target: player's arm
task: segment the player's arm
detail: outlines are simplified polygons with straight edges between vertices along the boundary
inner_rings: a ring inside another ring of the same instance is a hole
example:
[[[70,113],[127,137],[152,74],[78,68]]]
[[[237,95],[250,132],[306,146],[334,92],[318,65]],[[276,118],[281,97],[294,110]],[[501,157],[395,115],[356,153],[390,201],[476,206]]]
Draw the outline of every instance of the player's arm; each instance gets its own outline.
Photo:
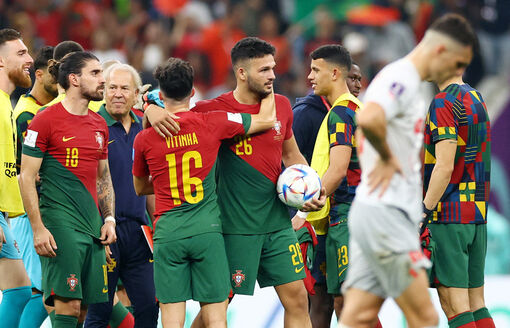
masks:
[[[155,218],[154,214],[155,210],[155,195],[153,194],[151,194],[146,196],[146,209],[149,215],[151,222],[154,223]]]
[[[247,132],[247,134],[251,134],[269,129],[273,127],[276,121],[276,111],[274,91],[261,100],[260,112],[251,116],[251,122],[250,127]]]
[[[135,191],[138,196],[154,194],[154,190],[152,182],[152,179],[148,176],[144,176],[140,177],[133,175],[133,180]]]
[[[361,130],[364,136],[379,154],[378,162],[368,177],[368,184],[370,188],[370,192],[380,187],[380,197],[385,192],[392,178],[394,173],[401,173],[400,165],[392,153],[386,140],[386,131],[387,123],[384,110],[379,104],[373,102],[369,102],[362,111],[358,113],[356,118],[358,126]]]
[[[454,168],[455,158],[457,147],[457,140],[453,139],[445,139],[436,143],[435,146],[436,162],[432,171],[426,195],[425,194],[424,203],[425,207],[430,210],[434,209],[444,193],[451,179]]]
[[[97,179],[96,183],[99,208],[104,219],[104,223],[101,229],[100,239],[102,244],[108,245],[116,241],[115,222],[115,202],[114,191],[108,163],[108,159],[99,160]]]
[[[327,196],[331,195],[338,187],[347,174],[347,170],[349,165],[350,160],[352,151],[352,147],[344,145],[338,145],[330,148],[330,155],[329,166],[327,170],[321,179],[322,185],[325,188]]]
[[[19,179],[21,194],[26,212],[28,216],[33,230],[34,246],[38,255],[49,257],[55,257],[56,255],[55,251],[57,247],[56,243],[52,235],[47,228],[43,224],[39,208],[39,201],[36,186],[36,180],[42,162],[42,158],[29,156],[24,154],[22,156],[22,164]]]

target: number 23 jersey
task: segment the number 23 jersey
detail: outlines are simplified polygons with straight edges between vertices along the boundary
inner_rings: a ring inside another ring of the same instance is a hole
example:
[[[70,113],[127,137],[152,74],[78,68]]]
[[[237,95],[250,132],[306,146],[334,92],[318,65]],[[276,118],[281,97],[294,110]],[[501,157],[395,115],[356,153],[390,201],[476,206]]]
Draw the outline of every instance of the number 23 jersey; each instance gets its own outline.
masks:
[[[38,113],[28,127],[23,146],[23,154],[43,159],[39,173],[42,181],[41,188],[40,209],[44,225],[49,228],[54,227],[67,227],[99,238],[102,222],[97,204],[97,190],[96,185],[99,160],[107,159],[108,143],[108,128],[103,118],[89,109],[87,115],[75,115],[68,112],[60,102]]]

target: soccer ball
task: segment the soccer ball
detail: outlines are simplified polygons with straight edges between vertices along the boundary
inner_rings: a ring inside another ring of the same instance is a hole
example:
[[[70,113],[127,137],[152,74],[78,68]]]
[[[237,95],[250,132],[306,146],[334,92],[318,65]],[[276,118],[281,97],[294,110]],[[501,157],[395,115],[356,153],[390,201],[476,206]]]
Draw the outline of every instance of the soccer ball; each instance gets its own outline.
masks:
[[[303,204],[314,197],[319,198],[321,187],[321,181],[316,171],[307,165],[299,164],[295,164],[285,169],[281,174],[277,182],[277,192],[281,201],[287,205],[298,209],[302,208]]]

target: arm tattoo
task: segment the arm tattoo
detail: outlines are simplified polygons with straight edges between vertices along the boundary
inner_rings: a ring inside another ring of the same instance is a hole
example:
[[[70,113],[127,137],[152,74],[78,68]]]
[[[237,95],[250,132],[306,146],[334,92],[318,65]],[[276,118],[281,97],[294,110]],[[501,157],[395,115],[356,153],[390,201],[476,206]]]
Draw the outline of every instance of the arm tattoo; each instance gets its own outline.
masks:
[[[115,199],[111,177],[108,165],[105,165],[97,179],[97,188],[99,208],[103,217],[111,216],[115,216]]]

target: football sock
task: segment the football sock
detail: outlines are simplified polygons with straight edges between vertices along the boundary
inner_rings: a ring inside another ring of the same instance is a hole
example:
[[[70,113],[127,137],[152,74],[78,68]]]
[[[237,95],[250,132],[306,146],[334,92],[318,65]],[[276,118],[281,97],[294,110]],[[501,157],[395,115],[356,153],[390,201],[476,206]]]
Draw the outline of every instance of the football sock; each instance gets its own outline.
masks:
[[[109,323],[110,328],[130,328],[134,327],[134,318],[132,314],[128,310],[120,301],[113,308]]]
[[[469,311],[468,311],[461,313],[454,316],[450,318],[448,318],[448,326],[451,328],[476,328],[474,321],[473,313]]]
[[[19,324],[19,328],[39,328],[48,315],[48,314],[43,304],[42,298],[42,294],[36,293],[38,294],[32,294],[31,298],[24,308]]]
[[[24,286],[20,287],[2,290],[3,296],[2,301],[0,304],[0,315],[2,326],[7,327],[18,327],[20,320],[22,314],[26,304],[27,304],[31,297],[32,291],[30,286]]]
[[[73,316],[64,315],[56,314],[54,319],[53,328],[76,328],[78,323],[78,318]]]
[[[477,328],[495,328],[495,325],[491,316],[487,308],[486,307],[473,311],[473,315],[475,323]]]

